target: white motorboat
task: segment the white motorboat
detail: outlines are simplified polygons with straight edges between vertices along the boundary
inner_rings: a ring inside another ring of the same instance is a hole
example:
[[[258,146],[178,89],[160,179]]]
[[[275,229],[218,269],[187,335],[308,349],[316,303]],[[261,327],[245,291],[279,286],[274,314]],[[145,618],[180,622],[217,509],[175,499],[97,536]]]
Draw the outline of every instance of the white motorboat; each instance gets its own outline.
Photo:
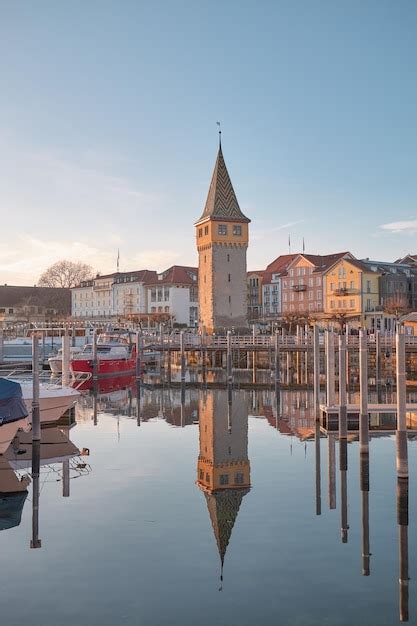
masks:
[[[57,353],[57,354],[48,358],[48,362],[53,375],[62,375],[62,348],[60,348]],[[81,347],[70,347],[70,359],[75,358],[73,357],[83,351]]]
[[[39,400],[40,408],[40,423],[55,422],[68,410],[73,407],[80,395],[78,391],[73,388],[52,383],[40,383],[40,396]],[[23,398],[30,415],[32,408],[32,404],[33,392],[32,381],[24,381],[20,382]],[[28,419],[31,423],[31,418]]]

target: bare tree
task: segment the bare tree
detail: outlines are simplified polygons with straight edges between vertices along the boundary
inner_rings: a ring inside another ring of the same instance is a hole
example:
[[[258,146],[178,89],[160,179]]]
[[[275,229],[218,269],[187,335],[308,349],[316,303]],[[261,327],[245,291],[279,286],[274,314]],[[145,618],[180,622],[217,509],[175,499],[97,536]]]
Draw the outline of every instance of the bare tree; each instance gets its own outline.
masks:
[[[40,277],[38,283],[39,286],[68,288],[74,287],[80,283],[81,281],[90,279],[93,275],[93,270],[91,266],[80,262],[74,262],[66,260],[61,260],[50,266]]]
[[[391,296],[387,297],[385,301],[384,308],[384,312],[391,315],[394,315],[397,320],[402,316],[410,312],[411,308],[407,295],[404,293],[397,292]]]

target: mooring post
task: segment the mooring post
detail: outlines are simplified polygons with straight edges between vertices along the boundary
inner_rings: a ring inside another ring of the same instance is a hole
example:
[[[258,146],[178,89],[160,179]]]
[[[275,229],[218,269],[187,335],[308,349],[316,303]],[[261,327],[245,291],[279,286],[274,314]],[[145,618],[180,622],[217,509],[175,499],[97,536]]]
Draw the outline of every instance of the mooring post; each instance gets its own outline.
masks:
[[[339,438],[347,439],[347,413],[346,382],[346,339],[344,334],[339,335]]]
[[[408,599],[409,601],[409,562],[408,539],[408,526],[409,522],[408,507],[408,489],[409,491],[408,479],[398,478],[397,483],[397,517],[398,527],[399,549],[399,614],[401,622],[408,622],[409,618]]]
[[[184,331],[180,331],[180,353],[181,373],[181,383],[185,383],[185,354],[184,335]]]
[[[399,478],[408,478],[408,456],[407,443],[406,420],[406,376],[405,353],[405,335],[402,328],[397,330],[396,339],[396,376],[397,398],[397,429],[396,433],[397,451],[397,473]]]
[[[228,387],[228,432],[231,433],[232,431],[232,385],[229,384]]]
[[[40,441],[41,437],[40,414],[40,405],[39,401],[40,389],[39,356],[39,343],[37,334],[33,332],[32,339],[32,372],[33,380],[32,387],[33,385],[32,394],[32,441]]]
[[[335,349],[334,334],[333,330],[326,330],[325,337],[326,365],[326,400],[327,406],[335,406]]]
[[[230,330],[228,330],[227,333],[227,383],[228,385],[232,385],[233,380],[232,371],[232,334]]]
[[[3,329],[0,328],[0,365],[4,360],[4,336]]]
[[[66,328],[62,337],[62,386],[68,386],[70,382],[70,337]]]
[[[255,325],[253,325],[252,329],[252,333],[253,353],[253,373],[252,380],[253,384],[256,384],[256,353],[255,349],[256,337]]]
[[[286,374],[287,384],[289,387],[291,380],[290,382],[291,376],[291,356],[287,345],[286,364]]]
[[[360,454],[360,477],[361,499],[362,527],[362,576],[370,576],[370,556],[369,523],[369,452],[364,452]]]
[[[280,381],[280,360],[279,339],[279,335],[278,330],[276,330],[274,338],[274,353],[275,367],[274,365],[275,373],[275,387],[278,388]]]
[[[320,419],[320,349],[319,340],[320,342],[319,328],[316,323],[313,328],[313,352],[314,366],[313,370],[314,382],[314,413],[316,421]]]
[[[360,384],[360,406],[359,425],[360,453],[367,453],[369,450],[369,427],[368,404],[368,349],[367,332],[360,328],[359,335],[359,362]]]
[[[376,329],[375,332],[375,377],[377,396],[377,403],[381,402],[381,347],[381,343],[380,330]]]
[[[98,368],[97,347],[97,331],[96,327],[93,331],[92,344],[92,358],[93,378],[93,382],[98,380]]]
[[[62,493],[63,497],[69,497],[70,495],[70,460],[68,459],[64,459],[62,465],[62,475],[63,487],[63,491]]]
[[[164,329],[162,324],[160,324],[160,336],[159,340],[160,346],[160,365],[159,369],[160,376],[161,378],[163,373],[164,367],[165,352],[164,349]]]
[[[142,361],[143,347],[143,338],[141,332],[137,330],[136,335],[136,342],[135,349],[136,353],[135,372],[136,384],[140,386],[141,380]]]
[[[336,442],[334,434],[328,432],[328,495],[329,509],[334,510],[336,507],[336,453],[335,446]]]

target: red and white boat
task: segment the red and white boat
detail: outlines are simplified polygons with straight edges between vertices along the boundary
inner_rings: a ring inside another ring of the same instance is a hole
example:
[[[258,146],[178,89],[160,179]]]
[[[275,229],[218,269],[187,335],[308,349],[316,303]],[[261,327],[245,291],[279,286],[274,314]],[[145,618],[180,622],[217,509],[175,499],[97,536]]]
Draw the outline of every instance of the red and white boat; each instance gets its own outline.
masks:
[[[129,333],[118,334],[110,333],[106,333],[98,335],[97,342],[97,372],[98,376],[112,376],[134,372],[136,367],[136,348]],[[73,355],[70,364],[71,370],[75,376],[80,373],[93,375],[93,344],[87,344],[81,353]]]

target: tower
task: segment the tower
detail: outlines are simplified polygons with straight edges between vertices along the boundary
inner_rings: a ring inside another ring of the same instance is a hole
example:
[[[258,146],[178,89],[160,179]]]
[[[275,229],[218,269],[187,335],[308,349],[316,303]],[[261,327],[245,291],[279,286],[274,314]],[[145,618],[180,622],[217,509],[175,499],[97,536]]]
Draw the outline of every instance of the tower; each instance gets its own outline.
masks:
[[[225,164],[220,140],[219,148],[205,207],[200,219],[195,223],[197,248],[199,256],[199,303],[200,329],[210,333],[220,330],[247,327],[247,299],[246,256],[248,244],[248,225],[250,221],[241,211]]]
[[[245,398],[238,394],[233,403],[229,401],[225,393],[220,391],[213,391],[213,393],[199,400],[199,432],[200,450],[197,471],[197,484],[204,494],[220,558],[222,571],[227,549],[243,498],[250,490],[250,463],[248,457],[248,413]]]

